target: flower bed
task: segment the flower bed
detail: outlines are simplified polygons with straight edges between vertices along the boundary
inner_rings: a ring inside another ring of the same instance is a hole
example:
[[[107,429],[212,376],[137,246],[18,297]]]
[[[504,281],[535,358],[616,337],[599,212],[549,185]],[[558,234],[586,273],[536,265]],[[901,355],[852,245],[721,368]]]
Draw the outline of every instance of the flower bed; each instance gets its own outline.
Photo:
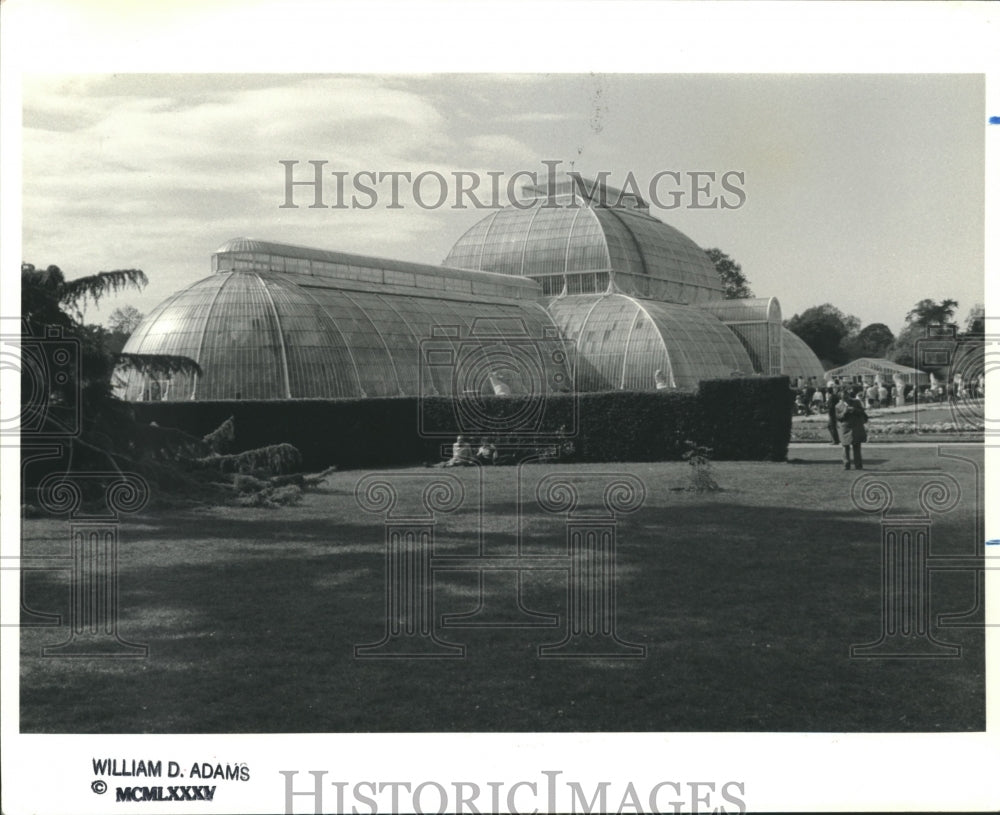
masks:
[[[965,438],[970,436],[981,437],[984,429],[983,422],[948,422],[920,423],[910,419],[898,419],[900,420],[872,421],[866,427],[870,441],[891,438],[897,439],[902,436],[923,437],[931,437],[948,436]],[[830,441],[830,435],[825,425],[821,426],[816,425],[810,426],[800,424],[792,426],[792,441]]]
[[[961,422],[918,423],[911,419],[873,423],[868,426],[869,435],[925,434],[958,433],[981,433],[983,429],[983,423]]]

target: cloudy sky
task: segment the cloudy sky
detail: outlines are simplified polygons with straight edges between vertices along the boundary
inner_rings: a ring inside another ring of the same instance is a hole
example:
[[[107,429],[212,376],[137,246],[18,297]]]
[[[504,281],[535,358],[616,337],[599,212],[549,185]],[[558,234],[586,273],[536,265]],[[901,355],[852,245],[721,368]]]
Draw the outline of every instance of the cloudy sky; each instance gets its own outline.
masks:
[[[786,317],[826,301],[867,322],[883,322],[897,332],[910,308],[922,298],[959,300],[958,319],[983,300],[984,82],[980,75],[429,74],[425,75],[65,74],[25,77],[23,88],[23,258],[38,265],[58,264],[71,276],[112,268],[141,267],[151,280],[145,292],[121,294],[90,318],[101,321],[115,305],[130,303],[147,312],[168,294],[209,274],[209,256],[222,241],[241,235],[440,264],[452,243],[486,211],[417,207],[404,181],[398,209],[390,209],[389,182],[378,185],[379,201],[373,209],[314,209],[309,191],[296,191],[297,209],[285,209],[283,160],[299,161],[300,178],[311,178],[310,160],[326,161],[325,170],[346,172],[348,183],[360,171],[440,172],[449,178],[454,202],[453,172],[544,172],[543,160],[558,160],[588,176],[605,170],[620,185],[630,172],[644,190],[659,171],[742,172],[746,202],[737,209],[693,209],[690,188],[678,208],[652,211],[705,247],[719,247],[741,263],[756,294],[779,297]],[[438,186],[430,180],[421,190],[433,201]],[[326,204],[336,191],[330,175]]]

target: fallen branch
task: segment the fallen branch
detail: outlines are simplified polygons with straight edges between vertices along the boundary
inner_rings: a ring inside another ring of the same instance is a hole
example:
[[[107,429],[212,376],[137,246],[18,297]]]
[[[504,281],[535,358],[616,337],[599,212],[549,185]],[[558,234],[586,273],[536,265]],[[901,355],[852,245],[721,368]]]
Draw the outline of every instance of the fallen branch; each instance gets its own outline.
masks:
[[[236,454],[206,456],[193,460],[200,466],[215,469],[223,473],[263,470],[277,474],[293,473],[301,464],[301,454],[293,445],[282,443],[249,450]]]

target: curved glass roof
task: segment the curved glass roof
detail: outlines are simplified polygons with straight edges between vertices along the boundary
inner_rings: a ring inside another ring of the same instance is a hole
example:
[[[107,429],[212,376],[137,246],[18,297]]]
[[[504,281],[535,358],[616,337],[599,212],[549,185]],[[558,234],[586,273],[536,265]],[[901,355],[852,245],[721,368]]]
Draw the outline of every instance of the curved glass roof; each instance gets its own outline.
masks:
[[[819,360],[798,337],[780,326],[780,307],[775,299],[721,301],[722,286],[709,259],[691,240],[637,208],[589,206],[554,207],[496,210],[468,231],[448,259],[468,268],[439,267],[242,238],[230,240],[211,256],[214,274],[179,291],[156,307],[134,332],[123,350],[128,353],[188,356],[199,364],[201,372],[160,379],[125,368],[117,372],[119,395],[128,400],[294,399],[491,393],[502,384],[514,395],[580,390],[653,389],[658,383],[693,391],[703,379],[782,371],[792,376],[823,376]],[[701,309],[664,301],[672,298],[700,303]],[[564,293],[542,306],[543,292]],[[661,299],[631,296],[636,291],[657,293]]]
[[[699,308],[709,312],[725,323],[781,322],[782,316],[780,304],[776,297],[767,298],[738,298],[717,300],[698,304]]]
[[[712,263],[702,249],[684,234],[643,211],[621,207],[545,205],[539,200],[525,208],[509,207],[494,211],[472,227],[456,243],[443,263],[448,266],[536,278],[598,272],[610,273],[614,290],[674,303],[692,303],[720,299],[725,290]]]
[[[781,374],[781,353],[782,349],[781,330],[781,309],[778,300],[773,298],[724,299],[698,304],[698,308],[711,314],[722,322],[738,337],[750,356],[756,373],[772,375]]]
[[[522,299],[537,299],[541,290],[538,284],[525,278],[353,254],[240,237],[229,240],[212,254],[212,271],[240,271],[273,272],[335,279],[345,285],[375,287],[381,290],[397,286],[437,290],[452,295],[463,294]]]
[[[794,383],[795,379],[799,377],[809,378],[814,376],[818,382],[824,378],[823,367],[818,358],[805,342],[793,332],[786,328],[782,327],[782,373],[792,378]]]
[[[621,294],[568,296],[554,299],[548,307],[555,323],[569,340],[575,344],[575,388],[581,392],[615,389],[650,390],[656,388],[657,370],[670,386],[683,390],[696,390],[700,380],[754,373],[751,360],[736,336],[719,321],[697,309],[635,298]]]
[[[129,400],[192,400],[332,398],[492,392],[488,373],[499,375],[514,394],[567,389],[569,362],[536,350],[537,338],[561,345],[551,321],[541,304],[529,301],[444,298],[440,292],[428,293],[349,289],[302,276],[244,271],[216,273],[178,292],[155,308],[131,336],[123,351],[131,353],[184,355],[199,363],[203,375],[175,375],[169,382],[152,380],[136,371],[119,370],[120,395]],[[519,356],[508,353],[511,344],[525,350]]]

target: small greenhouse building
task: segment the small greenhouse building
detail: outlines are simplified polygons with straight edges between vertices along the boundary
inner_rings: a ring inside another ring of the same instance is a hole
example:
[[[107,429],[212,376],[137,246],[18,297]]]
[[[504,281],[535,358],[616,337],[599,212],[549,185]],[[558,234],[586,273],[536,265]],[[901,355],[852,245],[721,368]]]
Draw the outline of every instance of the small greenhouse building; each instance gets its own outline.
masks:
[[[825,374],[827,381],[852,382],[869,384],[875,381],[876,377],[880,376],[883,381],[893,382],[898,374],[906,385],[923,386],[929,384],[930,379],[929,374],[917,369],[895,363],[887,359],[859,358],[837,368],[828,370]]]

